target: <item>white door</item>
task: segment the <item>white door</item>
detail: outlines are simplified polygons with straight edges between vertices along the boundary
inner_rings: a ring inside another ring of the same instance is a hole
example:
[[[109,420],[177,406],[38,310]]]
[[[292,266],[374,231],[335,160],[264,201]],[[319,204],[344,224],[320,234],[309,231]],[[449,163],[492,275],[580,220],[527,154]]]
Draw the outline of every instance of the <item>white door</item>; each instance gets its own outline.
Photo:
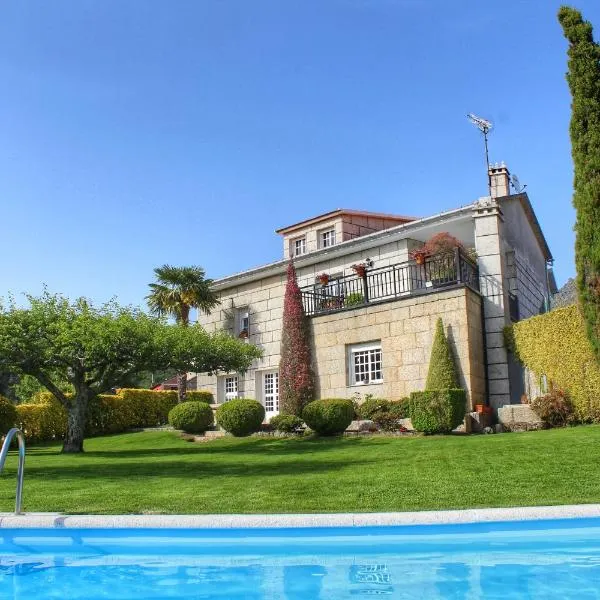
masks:
[[[279,414],[279,374],[276,370],[271,372],[267,372],[263,374],[263,401],[266,415],[265,416],[266,420],[268,420],[273,416]]]

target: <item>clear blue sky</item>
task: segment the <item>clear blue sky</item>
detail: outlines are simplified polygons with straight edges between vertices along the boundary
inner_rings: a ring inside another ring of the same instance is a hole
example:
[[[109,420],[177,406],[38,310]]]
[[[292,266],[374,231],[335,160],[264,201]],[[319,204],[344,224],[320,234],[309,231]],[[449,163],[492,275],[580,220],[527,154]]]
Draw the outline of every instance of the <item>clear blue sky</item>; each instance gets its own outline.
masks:
[[[504,160],[527,188],[556,260],[559,284],[573,274],[572,168],[568,132],[570,98],[565,80],[567,46],[555,17],[559,2],[543,0],[493,2],[477,0],[194,0],[184,1],[86,0],[54,1],[10,0],[2,3],[0,22],[0,200],[2,208],[0,293],[40,292],[42,285],[71,296],[85,295],[101,302],[115,295],[123,303],[142,304],[154,267],[164,263],[201,265],[215,278],[280,258],[282,250],[275,228],[339,207],[424,216],[471,202],[487,192],[481,138],[464,116],[471,111],[495,121],[491,142],[491,160]],[[600,3],[596,0],[578,0],[577,5],[594,25],[600,38]]]

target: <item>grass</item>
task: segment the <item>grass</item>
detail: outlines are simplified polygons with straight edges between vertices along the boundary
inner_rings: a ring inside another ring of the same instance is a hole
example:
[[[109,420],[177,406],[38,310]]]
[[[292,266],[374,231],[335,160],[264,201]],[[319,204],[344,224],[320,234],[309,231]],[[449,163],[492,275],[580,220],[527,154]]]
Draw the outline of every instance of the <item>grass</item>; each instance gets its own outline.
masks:
[[[27,452],[24,493],[24,510],[75,513],[230,513],[393,511],[600,502],[600,425],[517,434],[459,437],[296,439],[267,438],[223,439],[203,444],[186,443],[171,432],[142,432],[86,440],[84,455],[60,455],[60,446],[30,447]],[[13,511],[17,456],[10,456],[0,480],[0,511]]]

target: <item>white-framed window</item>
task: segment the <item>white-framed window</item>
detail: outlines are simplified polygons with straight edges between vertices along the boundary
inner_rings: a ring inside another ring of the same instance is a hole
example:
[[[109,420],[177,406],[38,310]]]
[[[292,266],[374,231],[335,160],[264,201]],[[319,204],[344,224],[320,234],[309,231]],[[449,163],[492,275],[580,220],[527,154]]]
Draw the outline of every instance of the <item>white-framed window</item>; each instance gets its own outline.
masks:
[[[235,374],[234,376],[226,376],[224,379],[224,398],[226,402],[230,400],[238,397],[238,378]]]
[[[220,375],[217,380],[217,403],[223,403],[233,399],[243,397],[243,395],[240,391],[240,383],[238,375],[234,374],[229,374],[225,375]]]
[[[263,373],[263,399],[266,415],[279,413],[279,373],[276,371],[272,371]]]
[[[366,344],[354,345],[348,347],[349,379],[350,385],[363,385],[373,383],[383,383],[382,356],[381,342],[377,341]]]
[[[321,248],[327,248],[335,245],[336,241],[336,233],[334,227],[320,232],[320,244]]]
[[[305,236],[292,240],[292,255],[293,257],[304,255],[306,252],[306,238]]]

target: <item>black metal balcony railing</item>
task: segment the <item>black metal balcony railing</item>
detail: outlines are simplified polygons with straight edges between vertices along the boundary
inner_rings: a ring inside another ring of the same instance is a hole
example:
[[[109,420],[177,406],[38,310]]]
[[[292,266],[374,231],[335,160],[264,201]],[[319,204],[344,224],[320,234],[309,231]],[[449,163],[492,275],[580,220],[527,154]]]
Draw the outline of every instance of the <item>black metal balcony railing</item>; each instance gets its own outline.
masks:
[[[370,303],[391,300],[396,298],[428,293],[453,285],[465,285],[479,292],[479,277],[478,268],[472,260],[457,250],[456,252],[428,259],[421,266],[412,261],[386,267],[368,270],[363,277],[353,275],[330,279],[326,285],[318,283],[303,287],[301,291],[305,313],[310,316],[351,308],[356,308]]]

